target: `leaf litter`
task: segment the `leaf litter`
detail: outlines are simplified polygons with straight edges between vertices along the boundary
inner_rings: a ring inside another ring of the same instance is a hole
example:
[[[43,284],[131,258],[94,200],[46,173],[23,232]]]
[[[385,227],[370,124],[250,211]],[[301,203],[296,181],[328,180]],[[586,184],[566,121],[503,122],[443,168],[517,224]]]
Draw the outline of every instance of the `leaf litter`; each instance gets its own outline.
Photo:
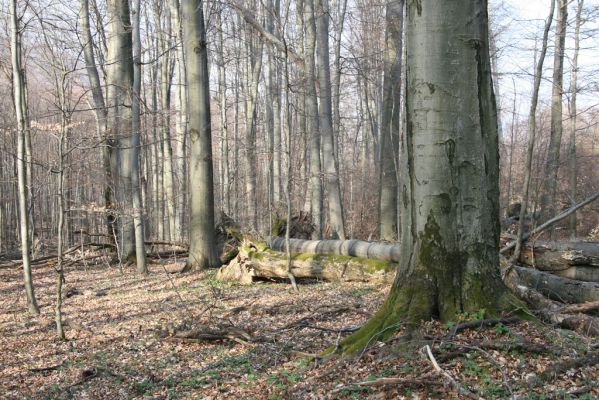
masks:
[[[20,268],[0,268],[0,399],[404,399],[450,398],[589,399],[599,398],[599,339],[528,322],[502,323],[451,332],[460,321],[452,323],[428,322],[424,324],[418,344],[406,343],[401,331],[386,343],[374,342],[360,354],[352,357],[319,357],[324,350],[336,345],[368,319],[384,301],[388,286],[384,284],[305,282],[297,295],[285,283],[261,282],[248,286],[232,286],[215,281],[213,271],[178,274],[184,263],[172,261],[150,264],[150,275],[141,277],[128,267],[121,273],[118,268],[107,264],[73,265],[66,273],[63,308],[67,341],[55,340],[54,309],[55,271],[50,267],[34,267],[34,280],[41,313],[38,317],[27,313]],[[484,310],[476,315],[464,315],[464,321],[484,318]],[[428,344],[431,354],[427,355],[424,344]]]

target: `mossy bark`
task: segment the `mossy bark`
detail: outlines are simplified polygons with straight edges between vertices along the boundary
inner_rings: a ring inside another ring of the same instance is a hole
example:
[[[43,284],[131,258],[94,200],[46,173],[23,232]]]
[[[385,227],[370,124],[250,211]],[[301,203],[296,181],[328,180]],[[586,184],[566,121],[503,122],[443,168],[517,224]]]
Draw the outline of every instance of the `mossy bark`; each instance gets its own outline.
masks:
[[[413,333],[422,322],[434,318],[454,322],[461,313],[484,310],[487,316],[495,316],[520,306],[503,284],[499,272],[499,166],[497,120],[488,48],[487,0],[442,2],[435,0],[407,1],[406,46],[407,50],[406,130],[402,137],[400,162],[402,218],[400,261],[394,283],[383,306],[358,332],[341,342],[337,352],[346,354],[355,352],[375,340],[384,340],[402,327]]]

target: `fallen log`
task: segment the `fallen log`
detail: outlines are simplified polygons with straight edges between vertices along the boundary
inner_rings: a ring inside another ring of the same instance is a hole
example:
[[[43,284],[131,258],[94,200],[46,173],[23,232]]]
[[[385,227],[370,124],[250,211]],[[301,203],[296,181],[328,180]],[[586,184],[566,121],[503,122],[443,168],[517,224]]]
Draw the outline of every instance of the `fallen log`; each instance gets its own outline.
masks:
[[[566,303],[580,303],[591,302],[599,300],[599,283],[590,282],[586,282],[565,278],[530,268],[519,267],[514,265],[513,269],[517,272],[520,283],[525,285],[554,300]]]
[[[315,240],[289,239],[290,253],[297,254],[309,253],[313,254],[346,256],[357,257],[375,260],[382,260],[396,263],[399,262],[400,248],[399,244],[363,241],[359,240]],[[282,252],[286,251],[285,244],[285,239],[281,237],[271,237],[268,241],[269,249]]]
[[[333,282],[344,281],[379,282],[391,282],[395,274],[396,264],[389,261],[368,259],[364,258],[338,255],[308,254],[303,253],[292,256],[292,264],[291,271],[296,279],[316,279]],[[222,281],[231,281],[243,284],[250,284],[255,281],[263,279],[288,279],[287,260],[286,255],[270,250],[244,250],[227,265],[220,268],[215,278]]]
[[[543,296],[541,293],[522,284],[518,271],[530,269],[518,267],[511,263],[506,258],[501,257],[500,262],[503,281],[512,291],[518,297],[530,306],[536,315],[546,322],[560,326],[564,328],[571,329],[583,334],[591,336],[599,335],[599,319],[582,313],[574,313],[580,310],[575,307],[570,309],[562,304]]]
[[[532,245],[528,245],[523,248],[519,260],[522,264],[533,266],[538,269],[544,271],[548,271],[560,276],[572,279],[586,281],[599,282],[599,242],[553,242],[537,241]]]

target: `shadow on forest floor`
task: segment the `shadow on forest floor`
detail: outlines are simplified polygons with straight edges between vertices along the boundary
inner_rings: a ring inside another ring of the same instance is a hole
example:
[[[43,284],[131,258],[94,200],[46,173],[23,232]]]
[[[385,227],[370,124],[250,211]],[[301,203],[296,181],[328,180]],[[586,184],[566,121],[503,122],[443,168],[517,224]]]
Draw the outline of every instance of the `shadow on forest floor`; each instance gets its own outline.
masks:
[[[248,286],[230,286],[214,280],[214,272],[179,274],[167,274],[182,267],[181,263],[151,264],[149,277],[139,276],[129,268],[122,275],[116,267],[96,266],[84,271],[81,266],[71,267],[66,273],[64,312],[67,342],[54,340],[54,273],[51,267],[33,269],[37,296],[43,311],[39,317],[26,314],[20,268],[0,268],[0,399],[119,399],[142,398],[165,399],[310,399],[458,398],[475,394],[483,398],[598,398],[599,346],[597,339],[582,337],[568,331],[522,323],[464,330],[451,339],[447,335],[452,323],[429,322],[424,325],[424,334],[440,367],[463,390],[462,394],[435,370],[422,349],[400,350],[397,335],[386,343],[376,342],[360,355],[350,358],[334,358],[313,362],[308,358],[337,343],[367,320],[384,300],[388,286],[379,284],[307,282],[296,295],[282,282],[261,282]],[[198,331],[205,335],[209,326],[212,340],[198,339]],[[464,315],[464,320],[481,317]]]

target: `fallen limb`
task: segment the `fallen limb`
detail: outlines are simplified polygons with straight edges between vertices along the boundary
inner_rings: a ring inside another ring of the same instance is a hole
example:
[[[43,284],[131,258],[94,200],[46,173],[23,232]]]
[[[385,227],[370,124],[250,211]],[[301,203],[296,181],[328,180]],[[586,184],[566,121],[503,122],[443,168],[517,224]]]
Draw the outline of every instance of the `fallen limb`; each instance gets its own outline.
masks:
[[[522,241],[526,240],[530,237],[537,234],[542,232],[575,212],[579,209],[591,203],[599,198],[599,193],[594,194],[582,202],[569,208],[569,209],[549,220],[533,230],[522,235]],[[517,241],[514,241],[500,250],[500,254],[503,254],[516,247]]]

